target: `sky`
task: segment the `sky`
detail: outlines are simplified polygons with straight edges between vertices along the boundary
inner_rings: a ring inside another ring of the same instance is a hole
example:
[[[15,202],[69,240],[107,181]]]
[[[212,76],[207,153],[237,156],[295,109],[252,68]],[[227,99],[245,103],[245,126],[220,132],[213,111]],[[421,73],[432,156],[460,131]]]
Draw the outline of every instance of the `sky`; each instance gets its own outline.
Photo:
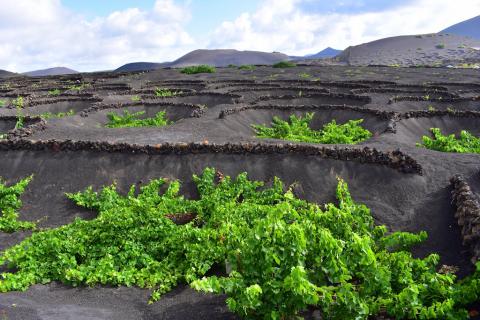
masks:
[[[256,50],[269,52],[277,51],[292,55],[303,55],[315,53],[329,46],[340,49],[390,36],[437,32],[451,25],[480,14],[480,0],[356,0],[158,0],[0,0],[0,69],[21,72],[58,66],[64,66],[80,71],[111,70],[129,62],[140,61],[159,62],[172,61],[195,49],[221,49]]]

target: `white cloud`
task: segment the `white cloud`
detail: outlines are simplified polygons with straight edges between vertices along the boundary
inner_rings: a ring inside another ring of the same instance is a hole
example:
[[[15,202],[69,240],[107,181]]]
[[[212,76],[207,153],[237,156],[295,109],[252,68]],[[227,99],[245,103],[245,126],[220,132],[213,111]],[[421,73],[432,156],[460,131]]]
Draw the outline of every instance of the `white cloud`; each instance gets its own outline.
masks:
[[[215,48],[234,48],[243,50],[280,51],[289,54],[302,55],[318,51],[328,46],[342,49],[350,45],[354,45],[386,37],[399,35],[437,32],[451,25],[471,17],[480,11],[480,0],[423,0],[407,2],[401,6],[383,11],[352,14],[338,13],[321,14],[302,11],[301,0],[265,0],[258,10],[252,13],[242,13],[234,21],[224,21],[212,34],[208,47]]]
[[[139,61],[162,61],[174,59],[194,48],[195,42],[185,29],[185,23],[191,18],[187,8],[176,4],[171,0],[157,0],[152,10],[144,11],[134,8],[114,12],[106,17],[98,17],[90,21],[64,8],[59,0],[24,0],[8,1],[0,0],[1,6],[0,19],[0,68],[21,72],[60,65],[87,71],[115,68],[126,62]]]
[[[316,52],[328,46],[341,48],[389,36],[435,32],[480,13],[480,0],[427,0],[409,1],[393,9],[352,14],[311,12],[303,5],[308,2],[310,9],[317,0],[263,0],[256,11],[240,13],[236,19],[223,22],[206,36],[202,35],[196,40],[187,32],[187,24],[193,17],[187,0],[185,5],[180,5],[174,0],[156,0],[150,11],[133,8],[113,12],[106,16],[89,20],[63,7],[60,0],[0,0],[0,68],[20,72],[55,66],[65,66],[84,71],[112,69],[131,61],[171,61],[191,50],[204,47],[215,48],[231,48],[243,50],[279,51],[289,54],[301,55]],[[193,16],[200,25],[204,17]]]

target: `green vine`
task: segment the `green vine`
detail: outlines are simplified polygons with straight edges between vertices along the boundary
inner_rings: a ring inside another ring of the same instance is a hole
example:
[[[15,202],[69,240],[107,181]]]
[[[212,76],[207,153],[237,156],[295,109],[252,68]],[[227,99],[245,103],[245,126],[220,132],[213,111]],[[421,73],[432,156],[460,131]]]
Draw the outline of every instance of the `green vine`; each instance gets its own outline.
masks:
[[[319,143],[326,144],[355,144],[363,141],[369,139],[372,135],[369,131],[360,126],[364,119],[352,120],[340,125],[333,120],[329,123],[325,124],[321,130],[315,130],[311,129],[310,125],[315,113],[306,113],[304,117],[291,115],[287,122],[274,116],[271,127],[260,125],[252,125],[258,138],[271,138],[294,141],[301,142]]]
[[[46,283],[55,280],[75,286],[105,284],[153,288],[152,302],[181,282],[190,283],[193,288],[201,291],[227,294],[227,307],[245,319],[291,319],[310,306],[321,309],[323,319],[364,319],[380,314],[400,319],[464,319],[468,317],[465,306],[479,298],[480,270],[460,282],[453,273],[436,273],[439,256],[432,254],[422,259],[412,257],[408,249],[426,239],[426,233],[413,234],[404,232],[388,233],[385,226],[376,226],[368,208],[353,201],[345,182],[340,179],[336,191],[338,203],[322,206],[299,199],[276,178],[268,188],[262,182],[250,181],[244,172],[234,180],[208,167],[201,176],[193,176],[199,195],[199,200],[190,200],[179,195],[180,182],[163,179],[153,180],[137,191],[133,185],[127,195],[120,195],[113,184],[96,193],[91,187],[83,192],[66,195],[78,205],[98,211],[98,217],[88,221],[77,218],[73,223],[54,229],[38,232],[0,254],[0,265],[8,264],[12,271],[1,274],[0,291],[24,290],[35,283]],[[204,276],[215,265],[226,265],[231,271],[223,276]],[[183,225],[177,225],[172,220],[186,215],[196,218]]]
[[[422,143],[417,143],[417,146],[422,147],[433,150],[445,152],[468,153],[480,153],[480,138],[476,137],[469,132],[465,130],[461,131],[458,139],[455,134],[445,135],[442,134],[440,128],[431,128],[432,137],[424,136],[422,138]]]
[[[35,223],[26,221],[18,221],[18,210],[22,207],[22,202],[19,197],[24,193],[25,189],[32,179],[32,175],[11,186],[6,186],[5,182],[0,180],[0,231],[10,233],[20,230],[32,229],[35,227]]]

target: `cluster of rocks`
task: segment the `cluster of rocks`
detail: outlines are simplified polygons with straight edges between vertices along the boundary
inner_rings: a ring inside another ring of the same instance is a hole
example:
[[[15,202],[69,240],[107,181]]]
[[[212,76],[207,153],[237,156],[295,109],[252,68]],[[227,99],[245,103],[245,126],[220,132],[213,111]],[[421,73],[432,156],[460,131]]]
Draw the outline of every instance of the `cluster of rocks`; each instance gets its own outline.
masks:
[[[472,255],[471,261],[474,263],[478,261],[480,257],[480,205],[477,198],[465,178],[460,175],[455,175],[450,181],[453,187],[452,196],[453,201],[456,206],[455,217],[459,226],[462,228],[461,234],[462,234],[463,245],[469,247]]]

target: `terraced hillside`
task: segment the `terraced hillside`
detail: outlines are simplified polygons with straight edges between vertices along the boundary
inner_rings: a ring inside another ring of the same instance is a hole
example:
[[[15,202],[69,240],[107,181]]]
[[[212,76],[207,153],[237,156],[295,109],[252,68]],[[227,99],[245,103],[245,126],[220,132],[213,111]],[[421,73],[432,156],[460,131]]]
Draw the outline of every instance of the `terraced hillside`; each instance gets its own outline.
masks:
[[[151,179],[166,178],[183,182],[179,193],[189,199],[200,198],[192,175],[199,175],[208,167],[215,167],[217,180],[247,172],[250,179],[264,181],[270,186],[277,176],[288,186],[295,197],[319,204],[336,203],[335,193],[339,178],[346,182],[354,200],[370,208],[376,225],[386,225],[391,231],[428,232],[428,239],[412,248],[415,258],[438,252],[441,258],[436,268],[450,268],[460,279],[474,272],[474,264],[480,255],[479,233],[480,199],[479,154],[434,151],[421,146],[422,138],[431,135],[430,128],[439,128],[443,134],[458,134],[465,129],[478,138],[480,134],[480,73],[466,69],[311,66],[280,68],[258,66],[250,69],[218,68],[216,73],[189,75],[174,69],[164,69],[143,73],[92,73],[38,78],[18,77],[0,80],[0,173],[7,187],[33,174],[32,179],[21,196],[23,204],[19,210],[19,220],[37,222],[33,235],[81,220],[94,221],[99,212],[77,205],[64,194],[80,192],[91,186],[96,191],[115,182],[120,193],[126,195],[131,185],[146,186]],[[27,291],[5,290],[0,296],[0,319],[238,319],[227,307],[225,295],[206,294],[194,290],[183,279],[154,303],[148,303],[152,290],[98,280],[90,286],[72,281],[54,281],[53,275],[60,277],[62,267],[52,266],[59,269],[46,277],[29,283]],[[255,125],[272,126],[272,120],[289,122],[293,115],[303,117],[308,113],[313,114],[308,127],[319,135],[326,135],[328,123],[344,124],[351,120],[364,119],[359,125],[370,132],[369,137],[354,144],[317,144],[256,136]],[[4,251],[30,237],[33,231],[18,230],[14,232],[0,232],[0,251]],[[223,258],[208,266],[207,275],[225,275],[230,263]],[[15,274],[24,260],[11,257],[17,264],[1,266],[1,273]],[[57,245],[41,254],[65,258]],[[308,318],[319,318],[319,310],[309,308],[300,314]],[[187,219],[188,228],[199,228],[205,221]],[[69,252],[77,264],[81,264],[82,252]],[[465,307],[474,317],[477,308],[474,303]],[[238,206],[247,201],[247,195],[241,195]],[[387,319],[385,309],[374,314]],[[11,261],[0,254],[0,262]],[[161,125],[151,119],[166,120]],[[44,248],[45,243],[38,241],[38,248]],[[180,212],[167,212],[169,217]],[[112,128],[112,121],[121,124]]]

